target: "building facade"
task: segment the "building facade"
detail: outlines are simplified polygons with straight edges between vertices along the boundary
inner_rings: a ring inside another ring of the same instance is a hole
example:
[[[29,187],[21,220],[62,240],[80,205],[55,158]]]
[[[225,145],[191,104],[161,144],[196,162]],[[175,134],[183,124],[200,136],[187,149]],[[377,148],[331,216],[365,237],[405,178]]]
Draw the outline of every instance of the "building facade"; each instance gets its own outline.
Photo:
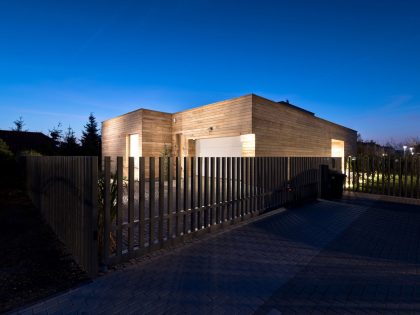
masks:
[[[184,157],[189,156],[241,156],[245,157],[262,156],[288,156],[343,157],[356,154],[357,131],[348,128],[317,117],[313,113],[285,102],[277,102],[252,94],[191,109],[172,114],[145,109],[140,109],[102,122],[102,156],[123,156],[125,163],[129,156],[161,156],[164,151],[169,151],[172,156]]]

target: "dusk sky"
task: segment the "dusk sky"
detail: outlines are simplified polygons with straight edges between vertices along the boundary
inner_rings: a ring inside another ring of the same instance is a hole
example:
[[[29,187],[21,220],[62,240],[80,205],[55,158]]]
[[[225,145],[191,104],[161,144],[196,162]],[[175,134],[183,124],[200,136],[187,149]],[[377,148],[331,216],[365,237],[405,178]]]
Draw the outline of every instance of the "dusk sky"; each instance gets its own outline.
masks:
[[[251,93],[278,101],[287,99],[292,103],[316,113],[316,115],[359,131],[364,139],[372,139],[383,143],[392,138],[397,141],[420,136],[420,1],[280,1],[200,1],[88,1],[0,0],[0,129],[10,129],[17,118],[22,115],[28,130],[46,132],[60,121],[65,129],[69,124],[79,135],[91,111],[101,121],[143,107],[162,111],[173,112]]]

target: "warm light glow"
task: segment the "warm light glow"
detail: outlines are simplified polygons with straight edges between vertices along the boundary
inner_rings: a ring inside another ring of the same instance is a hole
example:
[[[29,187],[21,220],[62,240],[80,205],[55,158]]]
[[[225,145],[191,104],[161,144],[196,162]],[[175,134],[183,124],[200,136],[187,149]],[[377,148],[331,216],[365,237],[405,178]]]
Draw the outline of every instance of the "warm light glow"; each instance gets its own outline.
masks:
[[[141,155],[140,145],[139,138],[139,134],[131,134],[129,137],[129,155],[130,157],[134,157],[135,177],[136,181],[138,179],[139,159]]]
[[[249,157],[254,157],[255,155],[255,134],[244,134],[246,135],[241,135],[240,138],[242,145],[242,156]]]
[[[331,139],[331,157],[340,157],[341,159],[341,170],[344,171],[344,150],[345,144],[344,146],[344,141],[341,140]]]

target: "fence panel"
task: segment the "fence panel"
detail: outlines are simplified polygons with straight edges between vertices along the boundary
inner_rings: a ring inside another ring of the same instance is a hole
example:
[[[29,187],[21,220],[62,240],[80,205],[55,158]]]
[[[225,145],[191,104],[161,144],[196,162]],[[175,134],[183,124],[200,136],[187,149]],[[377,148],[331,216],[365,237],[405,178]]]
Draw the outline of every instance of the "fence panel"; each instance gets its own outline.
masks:
[[[406,156],[377,156],[373,157],[363,156],[349,157],[345,163],[347,178],[345,189],[353,191],[386,195],[410,198],[420,198],[420,192],[419,181],[420,173],[419,169],[420,163],[420,155],[408,155]]]
[[[96,276],[98,265],[98,248],[97,244],[98,230],[98,203],[97,195],[98,179],[98,157],[57,157],[26,157],[27,186],[29,195],[33,203],[40,211],[47,222],[72,255],[77,263],[91,276]]]
[[[104,215],[105,239],[101,253],[108,257],[102,257],[102,261],[109,265],[124,261],[136,256],[185,240],[196,235],[233,224],[264,212],[283,206],[288,203],[317,197],[320,189],[320,179],[319,170],[321,164],[326,164],[333,168],[341,168],[341,159],[327,158],[297,157],[290,158],[286,157],[209,157],[159,158],[157,164],[154,157],[140,157],[138,164],[130,157],[128,165],[128,183],[123,177],[123,158],[116,158],[116,168],[112,166],[110,158],[105,158],[105,173],[108,183],[105,193],[109,194],[112,186],[117,186],[116,202],[117,216]],[[139,165],[138,176],[134,174],[134,165]],[[105,198],[108,204],[112,206],[111,198]],[[109,172],[116,169],[116,177]]]

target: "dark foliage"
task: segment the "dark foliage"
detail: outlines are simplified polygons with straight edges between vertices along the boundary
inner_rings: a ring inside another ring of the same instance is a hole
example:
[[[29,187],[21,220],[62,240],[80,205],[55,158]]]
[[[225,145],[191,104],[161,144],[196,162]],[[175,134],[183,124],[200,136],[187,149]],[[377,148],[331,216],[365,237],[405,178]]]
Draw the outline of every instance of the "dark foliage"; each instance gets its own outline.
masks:
[[[84,126],[84,130],[82,133],[81,143],[82,145],[81,147],[83,155],[90,156],[101,156],[101,137],[99,133],[98,125],[94,116],[91,112],[88,119],[88,123]]]
[[[75,133],[73,129],[69,126],[60,147],[60,154],[68,156],[76,156],[80,154],[80,146],[75,135]]]
[[[23,127],[25,124],[21,115],[18,119],[13,122],[15,126],[11,128],[14,131],[19,131],[19,132],[23,131],[27,131],[28,130],[23,130]]]
[[[61,123],[58,123],[58,125],[53,127],[50,131],[49,129],[49,134],[54,144],[55,151],[58,152],[60,148],[61,144],[63,140],[63,132],[61,128]]]

